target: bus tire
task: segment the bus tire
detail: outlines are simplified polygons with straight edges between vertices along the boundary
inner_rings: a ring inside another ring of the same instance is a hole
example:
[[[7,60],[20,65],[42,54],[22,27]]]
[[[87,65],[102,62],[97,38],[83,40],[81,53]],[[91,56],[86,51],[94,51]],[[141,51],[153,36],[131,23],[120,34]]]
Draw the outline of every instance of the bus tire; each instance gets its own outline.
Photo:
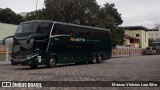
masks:
[[[97,63],[97,55],[92,55],[91,61],[89,63],[93,64]]]
[[[56,59],[54,57],[50,57],[48,62],[47,67],[51,68],[55,67],[56,63]]]
[[[103,59],[103,55],[101,54],[97,56],[99,57],[98,58],[97,63],[102,63]]]
[[[31,65],[29,66],[33,69],[36,69],[38,65]]]

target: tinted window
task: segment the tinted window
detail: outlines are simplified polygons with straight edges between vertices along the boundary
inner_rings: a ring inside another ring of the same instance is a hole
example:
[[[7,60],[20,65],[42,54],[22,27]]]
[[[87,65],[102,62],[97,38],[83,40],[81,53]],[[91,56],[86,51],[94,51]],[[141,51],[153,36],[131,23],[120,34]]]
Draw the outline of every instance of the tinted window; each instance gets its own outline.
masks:
[[[101,38],[110,38],[110,34],[106,32],[101,32]]]
[[[49,34],[51,30],[53,23],[47,22],[44,22],[40,23],[40,24],[37,31],[39,33],[45,33]]]
[[[82,52],[89,51],[93,50],[93,49],[92,45],[88,44],[80,44],[82,43],[76,44],[69,44],[63,43],[65,44],[60,44],[56,45],[51,49],[56,52],[58,51],[61,52]]]
[[[37,22],[34,22],[30,23],[26,23],[20,24],[16,30],[15,34],[16,33],[24,33],[31,32],[35,32],[35,30],[38,24]]]
[[[73,26],[66,26],[66,30],[68,35],[76,36],[77,34],[77,28]]]
[[[52,35],[67,34],[66,30],[67,32],[66,27],[67,26],[59,24],[55,24],[54,27],[53,32],[52,30]]]
[[[85,30],[81,29],[80,28],[77,32],[77,35],[80,36],[84,36],[85,34]]]
[[[96,29],[87,28],[75,26],[66,25],[60,24],[56,24],[55,23],[54,28],[52,32],[52,35],[66,34],[76,36],[82,37],[93,38],[110,38],[110,33],[105,31],[103,31]]]

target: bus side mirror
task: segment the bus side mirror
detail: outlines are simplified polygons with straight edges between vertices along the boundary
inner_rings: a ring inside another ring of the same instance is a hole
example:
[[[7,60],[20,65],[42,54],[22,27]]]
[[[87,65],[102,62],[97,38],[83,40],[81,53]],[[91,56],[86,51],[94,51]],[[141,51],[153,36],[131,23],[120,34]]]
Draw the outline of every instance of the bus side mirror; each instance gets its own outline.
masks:
[[[27,39],[27,44],[29,44],[31,39],[35,37],[35,35],[30,35]]]
[[[13,36],[7,36],[9,37],[5,37],[3,40],[3,45],[5,45],[5,40],[11,38],[15,37]]]

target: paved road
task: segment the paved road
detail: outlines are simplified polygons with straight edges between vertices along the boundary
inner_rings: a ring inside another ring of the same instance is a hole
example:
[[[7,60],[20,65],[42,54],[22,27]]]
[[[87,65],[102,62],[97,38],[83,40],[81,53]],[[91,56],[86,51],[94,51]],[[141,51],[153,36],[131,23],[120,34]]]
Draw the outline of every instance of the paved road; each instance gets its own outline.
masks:
[[[37,69],[32,69],[31,70],[29,66],[21,66],[1,65],[0,68],[0,81],[160,81],[160,56],[156,55],[158,56],[137,56],[118,58],[113,58],[100,64],[92,64],[76,65],[72,64],[64,65],[58,65],[57,67],[53,68],[46,68],[46,66],[41,66]],[[62,89],[69,90],[98,90],[126,90],[130,89],[135,90],[160,90],[160,87],[151,88],[149,87],[142,88],[142,87],[133,88],[119,87],[121,88],[109,87],[92,87],[94,88],[88,87],[82,87],[77,88],[71,87],[67,88],[63,87],[59,87],[59,88],[54,87],[52,88],[42,88],[40,89],[50,90],[54,89],[59,90],[64,90]],[[14,88],[14,90],[19,90],[19,88]],[[26,87],[22,89],[26,90]],[[29,89],[29,90],[33,90],[34,88],[33,89]]]

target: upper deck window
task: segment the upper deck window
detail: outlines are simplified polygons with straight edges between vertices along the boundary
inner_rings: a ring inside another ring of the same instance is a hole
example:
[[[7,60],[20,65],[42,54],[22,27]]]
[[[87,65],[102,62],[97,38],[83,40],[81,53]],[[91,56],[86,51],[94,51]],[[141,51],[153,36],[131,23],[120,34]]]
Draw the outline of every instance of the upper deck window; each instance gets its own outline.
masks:
[[[49,34],[52,28],[53,24],[54,23],[48,22],[44,22],[40,23],[38,28],[37,33],[44,33]]]
[[[22,33],[35,32],[36,28],[38,24],[37,22],[32,22],[30,23],[24,23],[20,24],[16,30],[15,34],[16,33]]]

